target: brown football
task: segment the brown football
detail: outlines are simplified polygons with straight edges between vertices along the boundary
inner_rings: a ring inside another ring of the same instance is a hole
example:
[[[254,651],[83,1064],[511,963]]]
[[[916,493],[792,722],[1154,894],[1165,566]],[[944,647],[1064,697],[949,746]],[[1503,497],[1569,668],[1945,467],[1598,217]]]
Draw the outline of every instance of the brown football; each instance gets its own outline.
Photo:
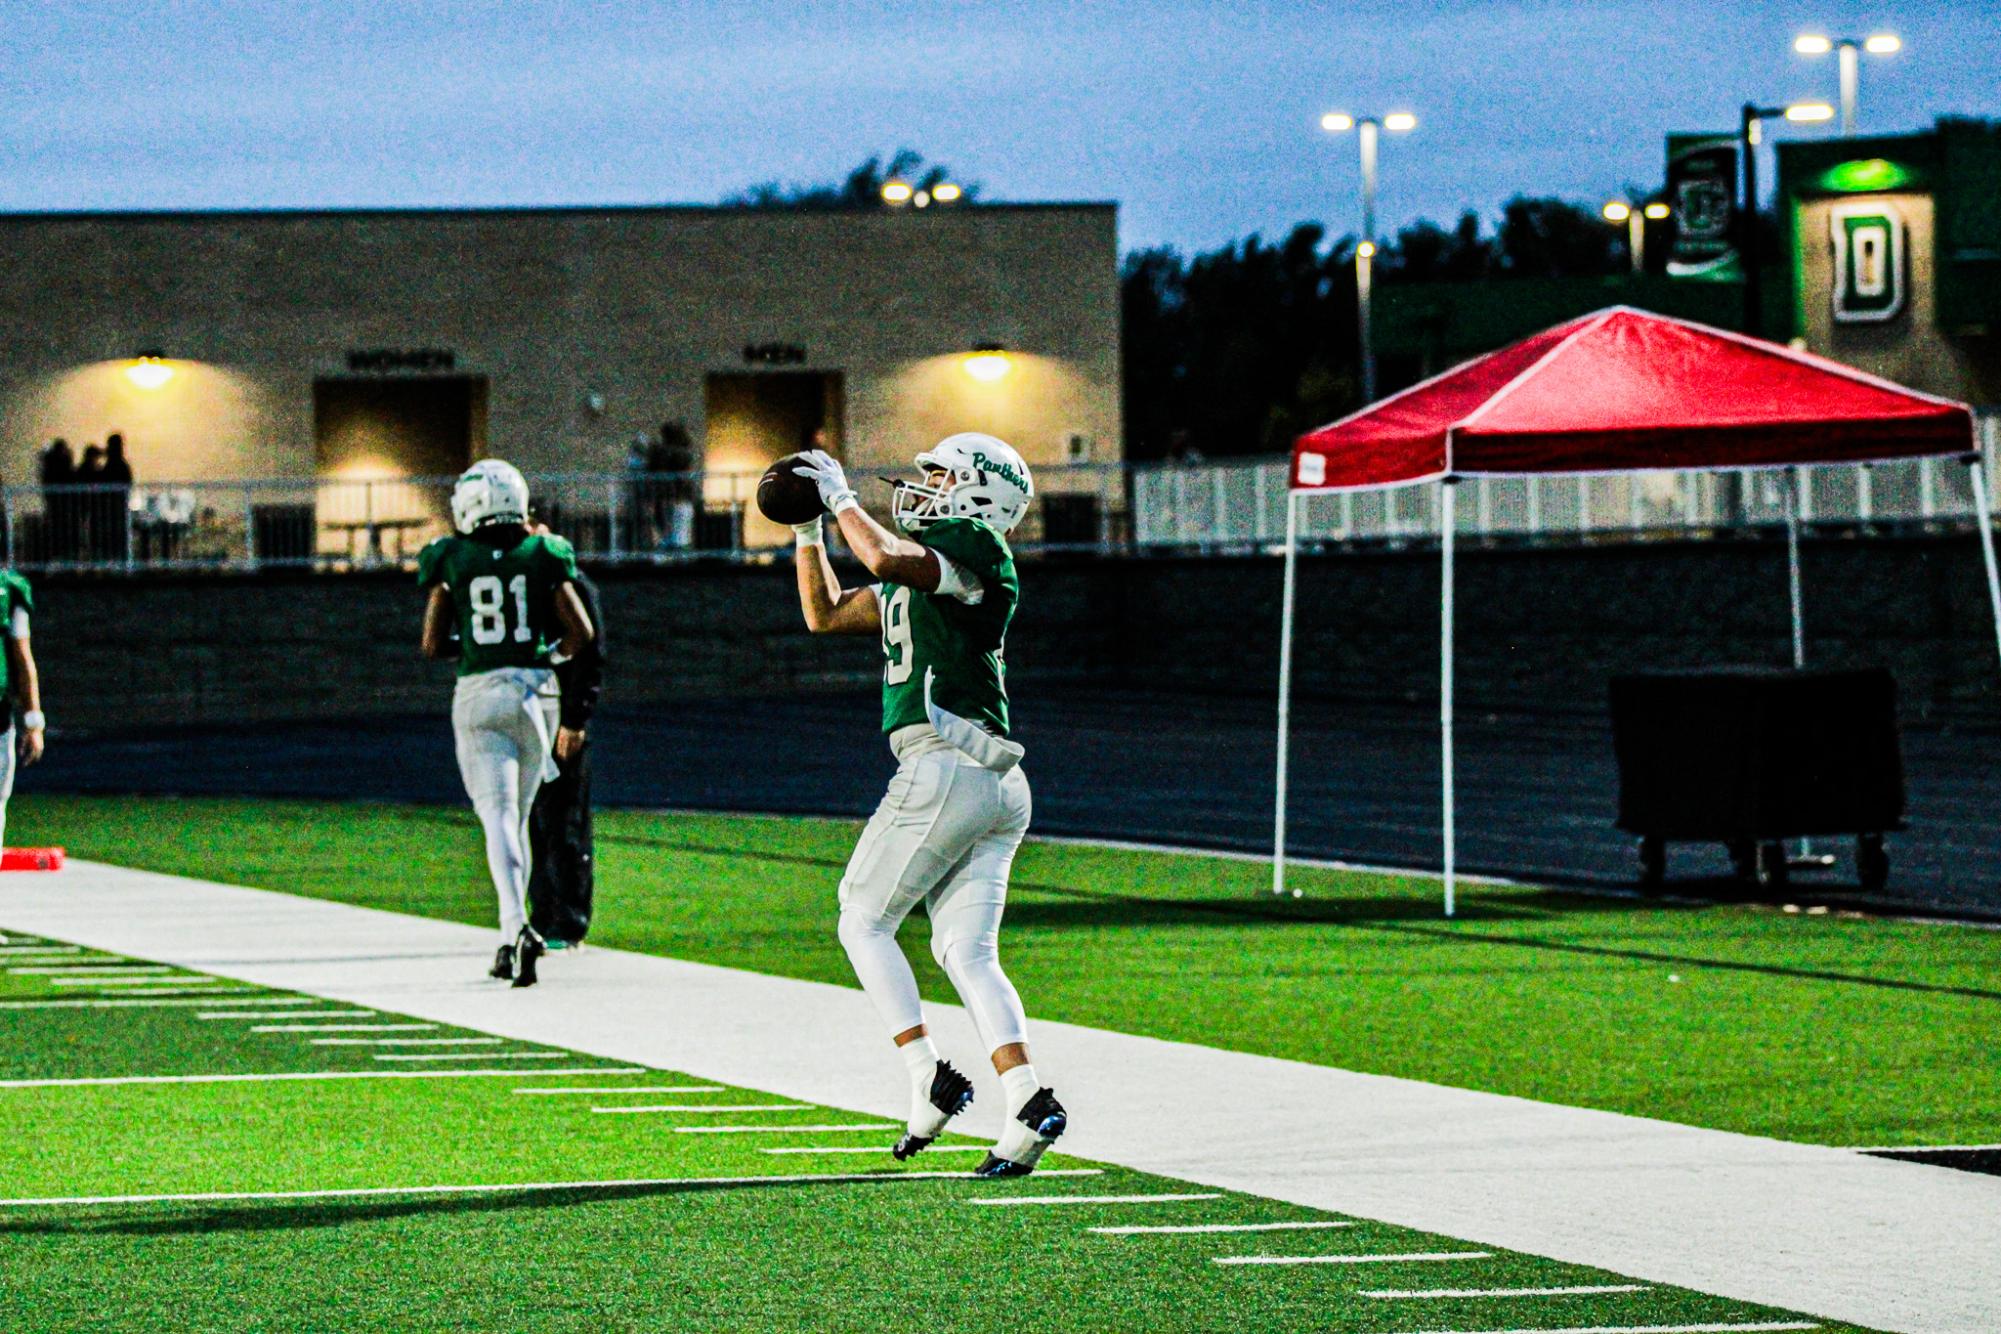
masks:
[[[823,508],[816,484],[792,471],[804,456],[795,453],[776,460],[762,475],[756,491],[756,503],[761,513],[773,522],[790,525],[804,523],[822,514]]]

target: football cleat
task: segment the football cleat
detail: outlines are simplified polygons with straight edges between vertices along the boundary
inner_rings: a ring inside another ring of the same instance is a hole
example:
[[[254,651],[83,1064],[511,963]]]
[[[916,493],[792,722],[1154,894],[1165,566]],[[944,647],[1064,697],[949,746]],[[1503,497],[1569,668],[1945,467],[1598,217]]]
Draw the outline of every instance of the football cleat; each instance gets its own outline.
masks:
[[[516,989],[537,985],[537,962],[546,950],[542,938],[529,927],[524,927],[518,937],[514,951],[516,959],[513,985]]]
[[[982,1178],[1001,1178],[1029,1175],[1049,1146],[1067,1130],[1067,1112],[1054,1096],[1052,1088],[1040,1088],[1004,1127],[1000,1139],[973,1175]]]
[[[974,1093],[971,1081],[945,1060],[938,1060],[933,1079],[924,1101],[911,1119],[907,1131],[892,1149],[893,1157],[899,1161],[908,1159],[932,1144],[952,1117],[965,1110],[973,1101]]]
[[[489,976],[498,979],[509,979],[514,976],[514,946],[504,944],[499,947],[493,964],[489,971]]]

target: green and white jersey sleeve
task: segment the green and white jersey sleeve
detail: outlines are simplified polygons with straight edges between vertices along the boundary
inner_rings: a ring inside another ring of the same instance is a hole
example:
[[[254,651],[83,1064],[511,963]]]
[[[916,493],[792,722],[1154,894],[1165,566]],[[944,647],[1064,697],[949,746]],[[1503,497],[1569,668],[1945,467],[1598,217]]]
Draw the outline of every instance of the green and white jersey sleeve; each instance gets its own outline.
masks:
[[[450,590],[461,647],[458,672],[462,676],[503,668],[543,665],[561,633],[555,615],[555,594],[562,584],[577,578],[575,555],[569,541],[552,535],[528,535],[513,547],[502,547],[453,534],[433,541],[420,552],[418,576],[421,586],[443,585]]]
[[[26,578],[13,570],[0,570],[0,624],[8,638],[19,639],[28,635],[28,619],[33,607],[32,591]],[[4,692],[10,682],[8,655],[0,652],[0,692]]]
[[[884,658],[883,731],[928,721],[923,694],[927,670],[932,673],[933,700],[942,708],[980,724],[1002,738],[1010,733],[1004,657],[1005,635],[1019,601],[1019,586],[1013,557],[1003,536],[986,522],[953,517],[933,524],[917,538],[979,584],[976,601],[948,594],[922,592],[889,582],[877,586]]]

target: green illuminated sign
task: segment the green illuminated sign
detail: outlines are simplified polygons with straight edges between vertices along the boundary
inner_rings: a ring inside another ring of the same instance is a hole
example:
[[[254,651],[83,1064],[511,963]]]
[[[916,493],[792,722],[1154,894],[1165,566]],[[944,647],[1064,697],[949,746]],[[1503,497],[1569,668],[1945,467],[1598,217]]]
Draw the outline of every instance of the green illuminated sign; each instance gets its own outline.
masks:
[[[1913,172],[1901,164],[1880,158],[1843,162],[1822,173],[1817,183],[1821,190],[1844,193],[1875,192],[1899,189],[1911,183],[1914,178]]]
[[[1881,323],[1895,318],[1905,306],[1905,223],[1893,204],[1881,200],[1833,205],[1829,212],[1834,254],[1833,317],[1837,323]]]

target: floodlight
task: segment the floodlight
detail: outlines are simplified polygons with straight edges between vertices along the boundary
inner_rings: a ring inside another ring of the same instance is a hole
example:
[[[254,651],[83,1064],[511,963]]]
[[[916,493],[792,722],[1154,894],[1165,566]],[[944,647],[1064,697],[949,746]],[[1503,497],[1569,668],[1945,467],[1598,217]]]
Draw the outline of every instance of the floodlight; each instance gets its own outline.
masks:
[[[1671,216],[1672,209],[1666,202],[1656,201],[1644,205],[1643,216],[1650,220],[1664,220]]]
[[[1323,130],[1331,132],[1342,132],[1353,128],[1355,123],[1352,116],[1342,113],[1330,113],[1322,116],[1320,123]]]
[[[1833,50],[1833,42],[1828,36],[1821,34],[1803,34],[1794,41],[1794,51],[1804,55],[1824,55]]]
[[[934,201],[940,203],[950,203],[958,201],[962,196],[962,188],[954,184],[948,182],[939,184],[932,189],[931,196]]]
[[[1407,131],[1415,129],[1418,121],[1414,114],[1406,112],[1394,112],[1385,116],[1382,123],[1386,129],[1393,131]]]
[[[910,201],[913,194],[912,187],[907,183],[897,180],[891,180],[882,185],[881,196],[885,202],[894,205],[900,205]]]
[[[160,388],[172,378],[175,373],[173,368],[158,354],[143,354],[125,368],[125,375],[132,384],[141,389],[150,391]]]
[[[1869,36],[1864,43],[1865,49],[1872,54],[1885,55],[1895,53],[1901,49],[1902,45],[1901,39],[1894,34],[1883,33]]]
[[[1790,105],[1785,108],[1784,115],[1786,120],[1797,123],[1811,123],[1822,122],[1833,119],[1836,113],[1832,106],[1824,102],[1803,102]]]
[[[1607,220],[1614,223],[1621,223],[1627,221],[1632,213],[1631,207],[1626,203],[1619,201],[1607,202],[1603,207],[1602,214]]]

